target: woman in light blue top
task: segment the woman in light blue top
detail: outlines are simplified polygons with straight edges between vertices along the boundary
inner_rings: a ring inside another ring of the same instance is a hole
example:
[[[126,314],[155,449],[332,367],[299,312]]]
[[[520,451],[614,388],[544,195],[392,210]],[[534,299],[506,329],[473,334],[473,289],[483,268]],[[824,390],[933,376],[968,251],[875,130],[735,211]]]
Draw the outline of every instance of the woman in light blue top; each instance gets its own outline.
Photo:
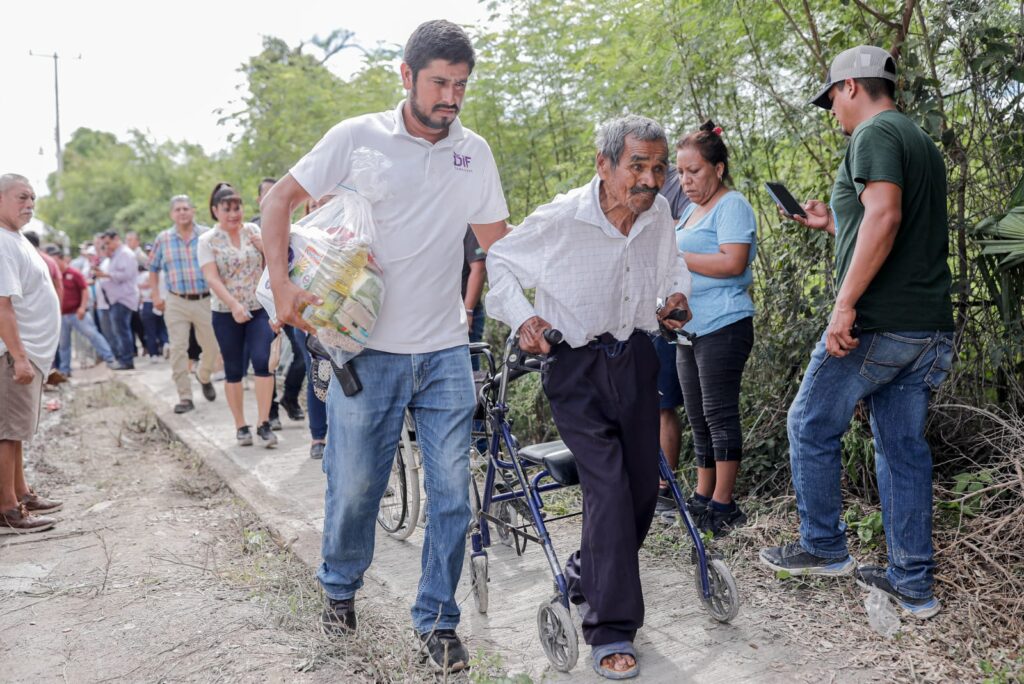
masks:
[[[687,135],[677,143],[677,166],[682,189],[692,203],[683,212],[677,230],[677,241],[692,275],[693,291],[689,301],[694,318],[684,328],[697,336],[690,344],[680,344],[677,349],[677,366],[686,413],[692,427],[698,477],[696,490],[688,504],[701,529],[720,536],[747,520],[732,498],[742,452],[739,394],[743,370],[752,348],[754,304],[748,292],[753,279],[750,266],[756,254],[756,223],[753,210],[742,194],[729,188],[728,151],[721,137],[721,129],[708,120],[697,132]]]

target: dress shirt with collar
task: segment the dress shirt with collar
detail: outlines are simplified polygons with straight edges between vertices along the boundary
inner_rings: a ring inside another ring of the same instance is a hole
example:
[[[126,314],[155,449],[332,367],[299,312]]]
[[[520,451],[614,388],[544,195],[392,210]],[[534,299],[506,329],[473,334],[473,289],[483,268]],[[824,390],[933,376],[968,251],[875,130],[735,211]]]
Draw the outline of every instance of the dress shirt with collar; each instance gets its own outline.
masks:
[[[149,263],[149,272],[164,273],[168,290],[172,293],[180,295],[199,295],[208,294],[209,290],[198,263],[198,238],[209,228],[194,222],[191,240],[186,243],[181,237],[176,226],[172,226],[159,234],[154,242],[153,253]]]
[[[490,248],[486,265],[491,284],[486,300],[488,314],[506,323],[514,331],[536,314],[562,332],[566,342],[576,349],[605,332],[626,341],[635,329],[654,331],[658,327],[656,312],[658,301],[678,292],[690,297],[691,277],[675,240],[673,218],[667,201],[659,194],[651,208],[639,216],[626,237],[608,221],[599,203],[600,179],[597,175],[588,185],[575,189],[538,208],[516,228]],[[536,305],[530,303],[523,290],[536,288]]]
[[[109,305],[121,304],[133,311],[139,310],[139,291],[137,286],[138,264],[135,254],[130,248],[122,244],[111,257],[107,273],[109,278],[101,283]]]

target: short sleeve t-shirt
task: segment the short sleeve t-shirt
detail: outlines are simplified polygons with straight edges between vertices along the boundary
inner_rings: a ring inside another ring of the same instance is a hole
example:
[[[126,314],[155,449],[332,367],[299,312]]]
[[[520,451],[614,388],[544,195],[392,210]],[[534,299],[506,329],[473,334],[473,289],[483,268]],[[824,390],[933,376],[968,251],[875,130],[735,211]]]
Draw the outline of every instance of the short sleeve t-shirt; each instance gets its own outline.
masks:
[[[367,346],[378,351],[403,354],[432,352],[468,343],[468,335],[459,288],[464,256],[463,242],[467,224],[487,224],[504,220],[509,215],[491,149],[481,137],[463,126],[457,118],[450,128],[448,136],[435,144],[408,134],[402,117],[404,100],[394,110],[347,119],[334,127],[289,172],[312,198],[321,198],[341,184],[350,185],[351,154],[362,147],[378,151],[391,162],[382,179],[387,183],[386,196],[372,205],[375,227],[372,251],[383,272],[386,291],[379,316]]]
[[[940,152],[924,131],[904,115],[894,110],[887,110],[860,124],[854,131],[835,181],[831,202],[836,224],[836,260],[838,283],[842,283],[851,262],[864,209],[859,197],[869,181],[892,182],[902,188],[902,219],[890,254],[856,305],[858,321],[865,332],[953,331],[951,276],[948,265],[948,234],[946,170]]]
[[[263,255],[252,242],[252,236],[258,234],[259,230],[254,224],[245,223],[239,231],[239,248],[233,245],[228,234],[217,224],[199,237],[197,251],[200,268],[211,262],[215,264],[221,279],[229,293],[249,311],[263,309],[256,296],[257,287],[264,268]],[[218,312],[231,312],[230,306],[223,301],[211,289],[211,310]]]
[[[693,317],[683,328],[699,336],[706,335],[737,321],[754,315],[755,310],[749,291],[752,281],[751,265],[756,255],[756,220],[752,207],[743,195],[735,190],[723,195],[707,214],[690,226],[682,227],[698,205],[690,204],[684,210],[676,229],[677,243],[680,251],[703,254],[718,254],[722,244],[750,244],[746,269],[739,276],[715,277],[703,275],[691,270],[692,292],[689,301]]]
[[[70,314],[75,313],[82,303],[82,293],[88,289],[88,284],[82,273],[72,267],[68,267],[64,272],[62,276],[63,282],[63,296],[61,302],[61,314]]]
[[[60,304],[47,266],[36,249],[22,234],[0,227],[0,297],[10,297],[12,304],[19,335],[27,356],[37,368],[45,372],[50,368],[57,348],[60,328]],[[6,344],[0,338],[0,356],[8,351]]]

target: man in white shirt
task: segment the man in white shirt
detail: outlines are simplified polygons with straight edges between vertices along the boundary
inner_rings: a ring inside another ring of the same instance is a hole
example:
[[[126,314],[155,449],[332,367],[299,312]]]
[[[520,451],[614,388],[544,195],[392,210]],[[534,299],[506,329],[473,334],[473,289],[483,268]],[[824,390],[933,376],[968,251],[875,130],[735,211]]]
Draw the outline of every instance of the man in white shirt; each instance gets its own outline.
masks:
[[[329,601],[322,616],[323,628],[336,633],[356,628],[354,598],[373,553],[376,513],[387,482],[407,407],[414,417],[424,462],[429,524],[424,536],[421,579],[411,617],[436,669],[454,671],[467,667],[468,654],[455,632],[460,613],[454,594],[462,569],[470,512],[468,500],[471,422],[476,402],[468,350],[467,320],[459,289],[466,224],[471,224],[485,249],[506,232],[507,209],[491,150],[481,137],[462,126],[457,117],[476,58],[465,31],[443,19],[419,25],[406,44],[400,76],[409,96],[392,110],[341,121],[269,191],[261,206],[263,241],[279,322],[314,332],[298,313],[301,304],[319,304],[315,297],[289,281],[287,257],[290,213],[302,202],[327,195],[350,177],[352,152],[363,149],[379,152],[392,163],[382,176],[391,194],[371,206],[375,227],[373,252],[383,271],[387,292],[367,348],[349,364],[361,380],[363,390],[346,397],[337,381],[331,383],[328,399],[328,442],[323,461],[327,480],[322,564],[318,576]]]
[[[684,322],[664,318],[675,309],[687,310],[691,278],[674,238],[674,223],[668,202],[658,194],[668,168],[668,146],[663,128],[651,119],[629,115],[606,123],[597,134],[597,174],[589,184],[571,191],[539,209],[489,251],[486,265],[492,281],[486,304],[491,315],[519,331],[520,346],[525,352],[551,354],[553,360],[542,380],[560,436],[575,456],[582,490],[584,515],[580,550],[570,557],[566,570],[570,600],[581,607],[584,639],[592,646],[593,667],[603,676],[622,679],[638,673],[633,639],[645,616],[637,556],[654,515],[658,488],[659,410],[657,383],[659,361],[649,335],[662,323],[677,330]],[[552,327],[562,332],[564,341],[552,349],[542,333]],[[536,303],[531,305],[523,290],[536,289]]]
[[[47,267],[37,251],[19,231],[32,218],[35,195],[27,179],[17,174],[0,175],[0,534],[38,532],[51,528],[56,521],[38,514],[58,511],[62,503],[41,498],[26,483],[23,466],[23,442],[33,437],[38,424],[43,380],[51,366],[56,352],[60,327],[60,304]]]

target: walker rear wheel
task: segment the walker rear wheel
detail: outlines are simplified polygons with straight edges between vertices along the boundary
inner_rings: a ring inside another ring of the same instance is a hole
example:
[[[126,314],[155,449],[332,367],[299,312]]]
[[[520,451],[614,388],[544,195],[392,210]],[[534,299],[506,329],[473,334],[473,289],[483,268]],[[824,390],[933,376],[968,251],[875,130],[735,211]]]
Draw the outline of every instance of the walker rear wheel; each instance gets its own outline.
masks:
[[[541,604],[538,610],[538,629],[541,645],[549,661],[555,669],[561,672],[570,672],[578,660],[579,650],[577,634],[568,610],[562,604],[557,596],[552,599]]]
[[[698,563],[695,567],[695,584],[698,595],[704,607],[713,619],[723,623],[729,623],[739,612],[739,596],[735,581],[728,567],[722,559],[716,558],[708,558],[707,567],[710,596],[705,598],[702,591],[700,567]]]

